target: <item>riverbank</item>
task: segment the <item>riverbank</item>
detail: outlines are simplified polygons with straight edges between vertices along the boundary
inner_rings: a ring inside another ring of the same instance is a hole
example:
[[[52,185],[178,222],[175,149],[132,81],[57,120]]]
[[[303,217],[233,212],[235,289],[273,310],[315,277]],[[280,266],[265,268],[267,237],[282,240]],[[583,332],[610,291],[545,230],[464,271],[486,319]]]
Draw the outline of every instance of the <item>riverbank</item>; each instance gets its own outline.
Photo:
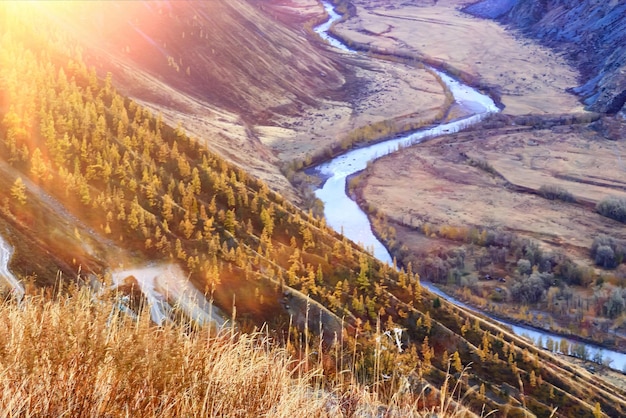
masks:
[[[595,204],[606,196],[623,194],[619,171],[606,170],[620,153],[626,153],[623,144],[607,140],[585,125],[563,126],[551,130],[521,129],[500,129],[469,132],[450,137],[440,138],[379,160],[360,176],[356,192],[363,207],[368,209],[373,217],[384,215],[387,223],[378,233],[385,236],[384,228],[394,227],[397,247],[404,246],[404,252],[395,254],[405,263],[421,264],[426,259],[436,260],[461,249],[466,255],[463,265],[447,266],[442,281],[448,282],[448,274],[459,274],[452,282],[469,292],[465,299],[474,298],[474,304],[502,306],[498,314],[517,320],[526,315],[508,301],[512,301],[511,287],[516,283],[518,259],[528,257],[498,243],[476,245],[468,240],[468,232],[475,230],[534,242],[554,268],[568,264],[563,257],[573,260],[577,266],[576,275],[564,276],[563,266],[556,272],[554,286],[545,287],[545,300],[533,308],[544,312],[546,318],[552,317],[566,329],[575,323],[578,329],[567,331],[600,342],[616,339],[616,333],[608,333],[609,328],[619,332],[620,316],[609,320],[603,313],[604,304],[613,290],[619,288],[621,268],[611,271],[596,269],[590,256],[590,249],[596,236],[609,235],[618,240],[626,239],[623,228],[616,227],[617,223],[594,212]],[[542,186],[556,186],[572,195],[572,201],[551,200],[542,196]],[[486,276],[507,278],[506,284],[482,279]]]
[[[385,152],[382,148],[377,148],[375,152],[359,150],[355,150],[347,154],[342,158],[319,166],[319,170],[322,175],[334,174],[316,194],[321,199],[329,206],[325,208],[325,213],[328,223],[336,229],[340,228],[346,235],[355,241],[373,249],[374,253],[379,259],[389,262],[391,258],[386,249],[379,249],[377,243],[379,238],[383,238],[388,246],[393,240],[398,247],[402,247],[405,254],[415,253],[419,248],[409,248],[402,242],[397,241],[388,225],[382,225],[387,231],[374,227],[374,235],[364,229],[369,229],[369,221],[365,223],[361,219],[360,210],[352,208],[349,199],[344,198],[346,176],[365,168],[365,163],[372,159],[376,159],[390,151]],[[414,147],[414,151],[406,161],[406,165],[395,164],[392,169],[386,166],[392,178],[385,181],[391,181],[403,178],[408,189],[390,196],[389,188],[384,182],[370,188],[371,195],[382,199],[376,202],[361,199],[361,204],[365,204],[368,212],[376,217],[385,217],[385,212],[379,208],[382,200],[391,207],[414,208],[410,201],[416,200],[430,202],[438,200],[425,198],[421,195],[415,196],[415,177],[409,169],[413,165],[411,161],[420,159],[418,148]],[[446,147],[453,153],[460,155],[464,164],[468,160],[481,162],[481,158],[473,158],[465,152],[460,153],[452,147]],[[457,177],[463,180],[464,184],[472,184],[472,180],[467,178],[468,171],[464,169]],[[488,165],[475,163],[477,171],[486,171],[492,175],[493,168],[487,171]],[[406,266],[408,261],[400,254],[394,251],[394,255]],[[370,180],[374,182],[383,177],[378,174],[371,175]],[[478,187],[473,186],[478,193],[494,179]],[[390,160],[399,158],[400,152],[386,158]],[[394,141],[390,141],[388,149],[399,145]],[[398,204],[397,198],[409,199],[403,204]],[[420,259],[414,259],[413,266],[420,265]],[[433,214],[446,213],[446,210],[432,211]],[[442,129],[447,133],[456,131],[451,129]],[[438,188],[437,192],[441,194],[442,190]],[[466,202],[458,198],[459,203]],[[371,168],[366,173],[371,174]],[[431,164],[431,168],[436,167]]]
[[[460,72],[468,74],[496,92],[504,105],[504,114],[551,113],[582,112],[582,106],[575,95],[568,93],[567,89],[577,86],[579,74],[562,56],[532,40],[527,39],[516,33],[507,30],[495,22],[476,18],[459,11],[468,1],[458,0],[447,0],[435,2],[406,2],[402,4],[389,0],[373,3],[363,0],[352,0],[355,9],[352,17],[333,27],[333,33],[342,38],[368,47],[400,54],[415,54],[444,63]],[[417,34],[429,34],[425,36],[414,36]]]

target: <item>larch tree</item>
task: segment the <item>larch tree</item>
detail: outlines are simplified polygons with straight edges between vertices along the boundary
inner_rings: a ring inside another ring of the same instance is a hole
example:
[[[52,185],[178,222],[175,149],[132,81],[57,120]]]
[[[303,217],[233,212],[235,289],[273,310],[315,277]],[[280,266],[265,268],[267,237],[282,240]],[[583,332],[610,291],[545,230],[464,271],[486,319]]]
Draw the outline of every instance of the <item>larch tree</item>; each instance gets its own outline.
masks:
[[[10,193],[13,198],[21,205],[25,205],[27,200],[26,193],[26,187],[21,177],[18,177],[11,188]]]

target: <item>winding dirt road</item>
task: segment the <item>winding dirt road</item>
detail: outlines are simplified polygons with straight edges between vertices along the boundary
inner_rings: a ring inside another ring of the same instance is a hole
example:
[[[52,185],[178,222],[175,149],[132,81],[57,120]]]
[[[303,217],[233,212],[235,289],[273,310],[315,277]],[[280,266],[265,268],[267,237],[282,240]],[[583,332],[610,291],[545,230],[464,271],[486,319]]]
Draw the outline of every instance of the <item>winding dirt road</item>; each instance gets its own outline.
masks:
[[[24,295],[25,291],[23,286],[17,278],[9,269],[8,265],[12,256],[13,252],[13,248],[0,236],[0,277],[4,279],[10,286],[12,290],[11,290],[20,301]]]

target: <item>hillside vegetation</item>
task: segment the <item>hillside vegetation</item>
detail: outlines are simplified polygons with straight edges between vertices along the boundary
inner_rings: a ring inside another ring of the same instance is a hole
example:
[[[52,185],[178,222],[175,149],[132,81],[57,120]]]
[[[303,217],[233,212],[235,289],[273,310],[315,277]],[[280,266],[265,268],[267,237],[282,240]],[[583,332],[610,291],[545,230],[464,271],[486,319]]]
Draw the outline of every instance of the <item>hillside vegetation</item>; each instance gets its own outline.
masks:
[[[291,359],[287,352],[276,345],[264,334],[240,334],[227,330],[217,334],[207,327],[189,332],[177,325],[157,328],[151,324],[149,316],[143,314],[135,323],[130,317],[118,314],[115,305],[107,301],[93,302],[94,295],[84,290],[73,289],[69,295],[52,299],[49,295],[31,297],[21,306],[5,302],[0,303],[1,338],[0,343],[0,408],[2,417],[33,416],[66,416],[79,417],[96,416],[119,417],[129,416],[164,417],[196,416],[211,417],[305,416],[310,417],[341,417],[362,416],[383,412],[392,417],[423,417],[430,410],[400,392],[390,405],[382,405],[376,393],[358,384],[332,386],[324,381],[322,370]],[[446,416],[466,416],[465,410],[450,399],[440,408]]]
[[[452,306],[424,290],[409,264],[404,272],[380,263],[362,249],[326,227],[324,221],[302,211],[257,179],[184,134],[183,126],[170,127],[157,115],[117,92],[109,75],[101,78],[85,62],[77,42],[60,28],[53,12],[39,13],[31,4],[0,3],[0,173],[0,222],[2,234],[16,248],[9,267],[23,280],[47,291],[57,296],[54,303],[27,297],[24,307],[6,308],[6,348],[0,350],[0,363],[13,370],[2,379],[7,402],[25,402],[15,414],[52,413],[63,410],[100,414],[110,410],[113,416],[146,407],[156,415],[167,412],[187,414],[187,405],[222,412],[221,405],[206,405],[229,382],[195,384],[204,376],[220,377],[206,368],[214,347],[219,353],[257,345],[252,337],[242,337],[241,342],[210,339],[210,328],[198,331],[198,324],[181,314],[170,319],[182,327],[153,328],[141,313],[146,302],[129,276],[123,292],[140,319],[127,329],[129,319],[104,320],[108,307],[77,296],[72,284],[98,283],[106,290],[112,269],[160,262],[178,264],[192,283],[235,321],[237,332],[253,332],[261,329],[307,370],[317,369],[318,379],[341,391],[357,382],[374,388],[380,402],[393,405],[401,392],[405,404],[433,410],[447,404],[451,386],[466,394],[462,403],[477,414],[497,410],[509,416],[550,415],[592,417],[600,409],[613,417],[626,414],[626,396],[622,391],[534,346],[483,318]],[[282,397],[271,395],[288,387],[285,357],[264,351],[249,361],[266,371],[277,361],[276,373],[263,374],[256,386],[228,386],[242,403],[223,407],[274,414],[268,403],[279,408]],[[302,395],[286,401],[285,412],[304,401],[306,390],[298,389]],[[58,398],[80,386],[82,390],[65,405]],[[115,383],[129,388],[117,397]],[[56,378],[40,377],[52,369]],[[166,401],[172,400],[172,410],[164,411]],[[259,387],[275,388],[262,395]],[[283,386],[270,386],[276,378]],[[16,361],[25,367],[12,368]],[[318,408],[317,400],[307,407]]]

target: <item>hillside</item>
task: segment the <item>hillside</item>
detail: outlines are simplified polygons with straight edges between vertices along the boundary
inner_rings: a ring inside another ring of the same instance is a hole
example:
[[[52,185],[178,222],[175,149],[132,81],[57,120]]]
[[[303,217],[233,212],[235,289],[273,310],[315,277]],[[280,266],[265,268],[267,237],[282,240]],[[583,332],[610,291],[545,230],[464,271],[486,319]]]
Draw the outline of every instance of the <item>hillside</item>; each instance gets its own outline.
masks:
[[[481,317],[451,305],[426,291],[409,264],[403,271],[380,262],[272,189],[265,182],[207,148],[213,137],[190,138],[181,125],[173,125],[115,88],[115,75],[98,76],[97,69],[88,65],[81,41],[64,30],[68,10],[40,9],[36,3],[0,3],[0,171],[0,232],[14,249],[8,268],[27,285],[24,303],[34,317],[25,340],[5,338],[15,344],[0,353],[2,364],[24,361],[24,367],[3,378],[4,387],[25,389],[20,398],[48,400],[72,387],[76,363],[86,382],[93,382],[93,367],[105,374],[117,369],[98,369],[112,352],[92,351],[77,334],[115,339],[111,333],[100,334],[110,323],[98,309],[122,313],[125,321],[137,321],[121,337],[144,341],[144,351],[116,351],[112,359],[132,391],[102,408],[120,417],[137,403],[136,393],[164,394],[164,398],[145,395],[156,415],[167,396],[180,396],[165,390],[173,380],[199,376],[174,374],[166,367],[154,372],[154,388],[134,366],[172,357],[180,340],[183,347],[209,339],[211,328],[200,312],[208,305],[219,308],[236,333],[260,330],[306,368],[319,370],[320,379],[341,388],[369,387],[381,403],[392,407],[401,394],[403,402],[427,409],[441,409],[453,387],[465,394],[461,402],[475,414],[502,411],[508,416],[549,415],[592,417],[598,408],[615,417],[626,414],[626,393]],[[189,300],[160,281],[162,271],[192,285],[208,299]],[[30,384],[56,360],[67,363],[69,372],[39,386]],[[33,352],[23,357],[10,357],[46,343],[67,347],[67,351],[46,349],[45,353],[68,353],[70,359]],[[83,306],[74,286],[96,288],[97,295],[85,297]],[[7,335],[23,335],[20,320],[6,323]],[[200,365],[176,357],[172,362],[177,370]],[[92,392],[82,392],[76,404],[97,402]],[[220,390],[204,382],[193,387],[206,394]],[[422,83],[437,83],[435,78],[418,68]],[[103,399],[111,396],[107,385],[97,380]],[[71,300],[84,316],[63,310]],[[2,405],[10,403],[16,393],[5,390]],[[440,93],[438,105],[428,111],[436,115],[445,101]],[[243,3],[231,12],[244,13],[252,3]],[[210,351],[199,353],[199,363],[211,357]],[[183,330],[170,340],[167,335],[172,329]],[[353,416],[359,411],[347,407],[345,416]],[[146,347],[153,348],[155,357],[145,356]],[[148,321],[164,326],[162,333]],[[199,392],[184,392],[190,398],[194,398]],[[8,316],[16,319],[21,307]],[[135,354],[136,363],[124,356]],[[11,310],[11,300],[2,307]],[[85,348],[74,352],[72,345]]]
[[[75,2],[64,8],[60,18],[64,27],[70,29],[80,41],[85,63],[94,66],[100,78],[111,72],[115,86],[125,95],[162,116],[163,120],[172,126],[183,125],[186,132],[196,138],[212,138],[204,145],[264,181],[273,189],[298,204],[311,204],[302,191],[294,189],[294,171],[313,160],[342,147],[352,131],[380,122],[397,119],[400,126],[433,121],[445,111],[444,91],[427,71],[399,63],[378,63],[363,57],[346,57],[329,51],[311,31],[312,25],[324,18],[322,6],[316,0],[303,0],[298,2],[237,0],[205,2],[186,1],[134,3],[131,7],[125,2],[107,2],[94,6],[89,2]],[[125,19],[109,18],[124,14]]]
[[[345,82],[340,65],[304,40],[298,32],[286,26],[274,24],[265,14],[261,5],[244,1],[184,2],[157,2],[131,3],[122,2],[104,3],[79,2],[69,5],[61,15],[65,26],[73,31],[81,42],[86,63],[94,66],[101,77],[112,72],[115,85],[126,95],[161,115],[172,126],[182,123],[189,134],[199,138],[210,136],[212,140],[206,145],[226,158],[267,181],[274,188],[292,199],[300,198],[279,170],[281,161],[261,141],[254,125],[266,125],[277,113],[290,115],[304,108],[317,107],[320,100]],[[125,19],[112,18],[123,14]]]
[[[560,52],[580,69],[582,75],[580,86],[573,90],[582,97],[589,110],[605,113],[625,112],[626,94],[626,76],[625,72],[626,52],[626,4],[618,1],[597,2],[593,1],[551,0],[546,1],[522,0],[500,2],[502,9],[493,14],[493,2],[489,0],[481,2],[464,9],[481,16],[496,17],[527,35]]]

